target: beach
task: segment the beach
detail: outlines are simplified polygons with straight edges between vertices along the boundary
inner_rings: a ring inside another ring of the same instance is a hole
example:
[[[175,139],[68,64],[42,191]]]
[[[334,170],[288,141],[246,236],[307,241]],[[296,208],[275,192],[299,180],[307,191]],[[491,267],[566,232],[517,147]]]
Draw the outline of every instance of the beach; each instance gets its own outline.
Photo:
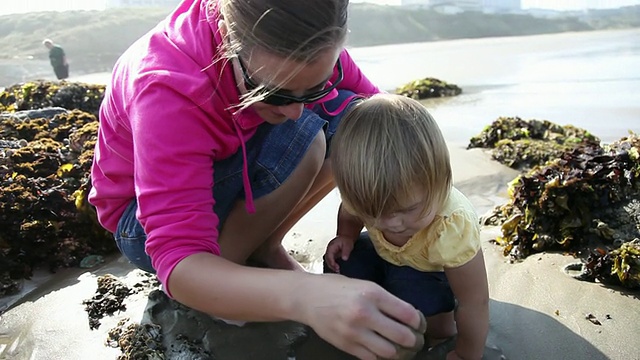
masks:
[[[637,326],[640,322],[638,307],[638,294],[609,288],[597,283],[582,282],[569,277],[563,270],[564,265],[575,262],[574,258],[560,254],[545,253],[531,256],[520,263],[512,264],[502,255],[501,248],[489,242],[498,234],[498,228],[484,227],[482,231],[483,247],[490,285],[490,331],[488,343],[500,347],[508,359],[639,359]],[[90,330],[82,301],[91,298],[95,292],[97,276],[111,274],[132,285],[142,278],[140,271],[135,269],[121,257],[114,256],[101,266],[93,270],[69,269],[50,277],[3,315],[0,327],[0,359],[115,359],[120,351],[104,346],[108,331],[125,317],[138,322],[143,319],[148,300],[145,293],[131,295],[125,302],[127,311],[103,318],[99,330]],[[516,172],[496,163],[482,150],[466,150],[458,146],[451,146],[455,185],[465,193],[479,209],[488,209],[505,197],[506,181],[513,178]],[[293,228],[285,240],[286,246],[301,255],[297,256],[308,270],[317,272],[321,267],[321,259],[325,246],[335,233],[335,217],[340,195],[334,191]],[[297,359],[352,359],[315,338],[299,350]],[[602,324],[597,326],[585,317],[590,313]],[[239,360],[246,344],[238,344]]]
[[[520,173],[492,160],[488,153],[480,149],[466,150],[468,140],[499,116],[545,119],[564,125],[569,123],[588,129],[607,143],[619,138],[631,130],[640,131],[640,43],[640,29],[590,33],[545,35],[517,38],[464,40],[355,49],[351,50],[352,55],[371,79],[382,87],[390,90],[411,79],[429,76],[457,84],[463,88],[463,94],[454,98],[429,100],[424,102],[441,126],[450,150],[455,186],[470,198],[480,215],[507,201],[507,183]],[[564,266],[578,260],[562,253],[535,254],[518,263],[510,263],[499,247],[491,242],[500,231],[494,227],[482,227],[482,241],[490,288],[490,332],[487,343],[500,347],[508,359],[640,359],[640,320],[639,293],[573,279],[562,270]],[[127,297],[125,311],[104,318],[99,329],[90,331],[83,301],[94,296],[98,276],[111,274],[132,285],[142,279],[141,272],[115,254],[93,270],[67,269],[52,275],[42,272],[27,282],[20,296],[0,298],[0,309],[9,309],[0,315],[0,359],[115,359],[121,351],[105,346],[108,331],[125,317],[137,322],[142,321],[149,301],[145,291]],[[334,190],[291,229],[283,243],[310,272],[322,272],[321,259],[327,243],[335,235],[339,193]],[[313,336],[297,353],[297,359],[351,359]],[[103,83],[108,80],[108,74],[92,74],[69,80]],[[237,359],[245,359],[247,347],[264,345],[237,344]],[[416,359],[428,359],[425,353]],[[267,351],[262,358],[270,359]]]

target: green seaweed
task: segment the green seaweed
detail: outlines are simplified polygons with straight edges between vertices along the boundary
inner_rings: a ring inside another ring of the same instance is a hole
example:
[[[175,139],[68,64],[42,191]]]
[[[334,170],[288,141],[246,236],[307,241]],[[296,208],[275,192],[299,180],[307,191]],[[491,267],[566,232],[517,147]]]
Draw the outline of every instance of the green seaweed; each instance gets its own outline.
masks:
[[[561,126],[547,120],[524,120],[518,117],[499,117],[490,125],[484,128],[480,134],[471,138],[468,148],[482,148],[491,149],[491,154],[494,159],[505,165],[518,170],[527,170],[546,163],[552,159],[556,159],[563,153],[583,144],[599,144],[599,139],[585,130],[569,125]]]
[[[425,78],[412,81],[396,89],[396,94],[406,96],[418,100],[430,98],[445,97],[456,96],[462,93],[462,89],[454,84],[450,84],[435,78]]]

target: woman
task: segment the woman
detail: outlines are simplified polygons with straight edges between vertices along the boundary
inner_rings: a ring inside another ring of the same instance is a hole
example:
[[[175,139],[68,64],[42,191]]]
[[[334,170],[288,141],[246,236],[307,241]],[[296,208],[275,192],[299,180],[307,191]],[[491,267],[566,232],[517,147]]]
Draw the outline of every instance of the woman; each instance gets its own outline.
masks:
[[[347,31],[346,24],[348,0],[184,0],[168,18],[127,50],[117,62],[100,111],[100,127],[92,174],[91,203],[96,206],[101,224],[114,234],[121,252],[138,267],[157,274],[167,294],[185,305],[222,318],[252,321],[296,320],[312,327],[320,336],[337,347],[360,358],[393,357],[398,347],[421,346],[422,337],[414,332],[420,325],[420,315],[414,308],[371,283],[334,275],[315,275],[304,272],[282,247],[281,241],[290,228],[334,187],[326,150],[342,114],[355,96],[380,92],[362,74],[343,47]],[[245,266],[248,261],[261,264],[262,268]]]

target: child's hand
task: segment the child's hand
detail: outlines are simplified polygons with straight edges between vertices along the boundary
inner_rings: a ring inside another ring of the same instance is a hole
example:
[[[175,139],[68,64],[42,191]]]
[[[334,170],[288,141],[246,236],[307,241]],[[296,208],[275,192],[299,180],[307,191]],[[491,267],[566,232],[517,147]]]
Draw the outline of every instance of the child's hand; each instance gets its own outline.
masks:
[[[348,260],[350,254],[353,249],[354,245],[356,239],[348,238],[344,236],[338,236],[330,241],[327,247],[324,257],[327,266],[336,273],[340,272],[339,266],[336,260],[340,258],[344,261]]]

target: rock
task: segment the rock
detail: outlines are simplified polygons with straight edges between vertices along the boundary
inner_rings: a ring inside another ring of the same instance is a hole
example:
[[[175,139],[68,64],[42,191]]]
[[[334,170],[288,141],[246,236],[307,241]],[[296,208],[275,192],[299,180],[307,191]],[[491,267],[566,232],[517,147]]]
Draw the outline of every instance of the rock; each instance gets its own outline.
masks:
[[[410,82],[397,89],[395,94],[406,96],[417,100],[429,98],[455,96],[462,93],[462,89],[456,85],[447,83],[441,80],[434,78],[425,78]]]
[[[51,119],[55,116],[62,113],[67,113],[69,110],[59,107],[49,107],[47,108],[31,110],[25,110],[14,112],[6,112],[0,113],[0,120],[9,119],[13,119],[17,121],[22,121],[32,119],[36,119],[40,118]]]
[[[286,359],[296,345],[305,339],[307,334],[307,329],[305,325],[289,321],[281,322],[248,323],[242,326],[232,325],[203,313],[189,308],[171,299],[162,290],[154,290],[149,295],[148,303],[142,323],[157,325],[161,330],[166,359],[194,360],[209,359],[223,360],[244,359],[279,360]]]

